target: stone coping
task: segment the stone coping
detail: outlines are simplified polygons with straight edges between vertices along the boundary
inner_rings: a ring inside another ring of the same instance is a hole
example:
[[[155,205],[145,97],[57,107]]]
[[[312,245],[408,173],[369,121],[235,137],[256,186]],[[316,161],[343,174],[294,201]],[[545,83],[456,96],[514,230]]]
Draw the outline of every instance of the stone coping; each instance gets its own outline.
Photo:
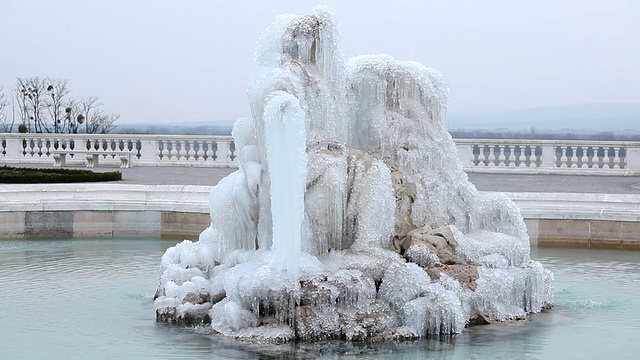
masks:
[[[504,193],[519,206],[524,219],[562,219],[640,222],[640,195],[632,194],[606,194],[572,193],[508,193]]]
[[[152,185],[93,183],[77,183],[73,184],[22,184],[0,185],[0,212],[27,211],[71,211],[76,210],[111,211],[115,210],[128,211],[158,211],[192,213],[209,213],[208,197],[212,186],[177,185]]]
[[[88,183],[75,184],[20,184],[0,185],[0,212],[27,211],[69,211],[76,210],[111,211],[115,210],[126,211],[157,211],[191,213],[209,213],[208,198],[212,186],[174,185],[155,185]],[[608,220],[640,222],[640,195],[630,194],[588,194],[566,193],[510,193],[506,193],[519,207],[525,219],[561,219]]]
[[[0,238],[45,237],[167,237],[197,239],[199,234],[210,223],[208,198],[212,186],[113,184],[78,183],[74,184],[43,184],[0,185]],[[506,193],[521,209],[532,244],[558,246],[604,247],[627,249],[640,249],[640,195],[630,194],[523,193]]]

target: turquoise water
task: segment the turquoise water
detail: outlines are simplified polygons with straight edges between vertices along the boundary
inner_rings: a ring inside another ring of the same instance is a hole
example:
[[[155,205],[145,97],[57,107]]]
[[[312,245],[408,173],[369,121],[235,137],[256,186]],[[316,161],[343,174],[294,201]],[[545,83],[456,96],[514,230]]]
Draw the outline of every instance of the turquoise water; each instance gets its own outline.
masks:
[[[640,252],[626,252],[613,250],[534,248],[531,255],[556,274],[555,309],[521,321],[470,328],[455,336],[404,343],[353,344],[337,342],[317,344],[275,345],[245,344],[216,338],[202,328],[185,328],[156,323],[152,298],[155,291],[161,254],[175,242],[150,239],[90,240],[0,241],[0,359],[154,359],[244,359],[267,358],[468,359],[637,359],[640,353]]]

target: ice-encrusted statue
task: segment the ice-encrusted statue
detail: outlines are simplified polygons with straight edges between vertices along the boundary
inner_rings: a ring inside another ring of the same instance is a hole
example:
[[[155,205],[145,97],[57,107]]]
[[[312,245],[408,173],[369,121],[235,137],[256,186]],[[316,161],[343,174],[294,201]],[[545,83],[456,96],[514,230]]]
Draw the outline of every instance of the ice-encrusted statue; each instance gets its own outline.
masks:
[[[256,65],[249,85],[250,117],[237,120],[233,132],[240,168],[211,189],[210,202],[212,222],[195,243],[187,240],[167,250],[162,259],[162,270],[155,302],[159,321],[209,324],[216,333],[235,338],[278,341],[336,339],[362,340],[367,338],[406,339],[432,334],[461,332],[465,326],[480,322],[509,320],[537,312],[552,304],[552,274],[530,259],[528,237],[520,211],[504,194],[480,194],[468,180],[457,158],[456,147],[445,127],[448,88],[438,73],[418,63],[398,61],[387,55],[361,56],[346,60],[341,52],[333,14],[318,6],[310,16],[280,15],[257,42]]]

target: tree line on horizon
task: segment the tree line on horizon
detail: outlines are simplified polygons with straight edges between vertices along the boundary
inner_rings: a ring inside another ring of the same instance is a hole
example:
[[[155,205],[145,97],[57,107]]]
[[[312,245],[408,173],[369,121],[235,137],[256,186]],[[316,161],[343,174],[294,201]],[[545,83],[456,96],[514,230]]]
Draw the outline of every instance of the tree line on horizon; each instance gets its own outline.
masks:
[[[640,133],[627,132],[623,133],[610,131],[573,131],[569,130],[563,131],[551,131],[537,130],[533,127],[529,130],[507,130],[503,129],[497,130],[475,129],[450,129],[449,132],[453,138],[468,139],[513,139],[536,140],[581,140],[604,141],[640,141]]]
[[[68,80],[53,78],[30,77],[24,78],[19,77],[8,95],[0,85],[0,132],[9,133],[13,132],[28,133],[77,133],[100,134],[110,133],[115,127],[114,123],[119,119],[119,114],[107,113],[104,109],[97,96],[78,97],[72,95]]]

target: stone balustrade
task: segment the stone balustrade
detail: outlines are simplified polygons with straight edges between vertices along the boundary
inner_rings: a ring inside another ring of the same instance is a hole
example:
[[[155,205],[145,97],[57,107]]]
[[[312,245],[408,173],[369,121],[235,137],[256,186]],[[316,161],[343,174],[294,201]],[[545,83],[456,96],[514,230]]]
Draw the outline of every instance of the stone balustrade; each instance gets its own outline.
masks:
[[[603,142],[599,141],[551,140],[484,139],[455,139],[458,150],[459,159],[466,171],[479,172],[493,172],[556,173],[569,172],[575,174],[598,174],[627,175],[640,174],[640,142]]]
[[[69,149],[88,150],[93,149],[117,153],[117,151],[134,153],[131,162],[131,166],[209,166],[231,167],[236,166],[236,151],[232,136],[156,135],[106,134],[105,135],[83,134],[14,134],[0,133],[0,162],[9,164],[30,163],[54,163],[52,151]],[[640,174],[640,142],[618,142],[497,139],[454,139],[457,146],[460,161],[466,171],[473,172],[569,173],[578,174],[629,175]],[[99,160],[101,164],[119,165],[118,156],[106,156]],[[81,157],[69,159],[68,165],[81,165],[86,159]]]
[[[53,154],[54,150],[77,150],[82,151],[93,150],[115,154],[111,156],[106,155],[100,160],[101,164],[119,165],[120,159],[116,156],[118,152],[128,153],[133,152],[131,166],[236,166],[235,157],[235,148],[232,137],[226,136],[149,135],[107,134],[16,134],[0,133],[0,162],[13,164],[28,163],[54,163]],[[67,159],[67,165],[82,165],[87,157],[78,156]]]

